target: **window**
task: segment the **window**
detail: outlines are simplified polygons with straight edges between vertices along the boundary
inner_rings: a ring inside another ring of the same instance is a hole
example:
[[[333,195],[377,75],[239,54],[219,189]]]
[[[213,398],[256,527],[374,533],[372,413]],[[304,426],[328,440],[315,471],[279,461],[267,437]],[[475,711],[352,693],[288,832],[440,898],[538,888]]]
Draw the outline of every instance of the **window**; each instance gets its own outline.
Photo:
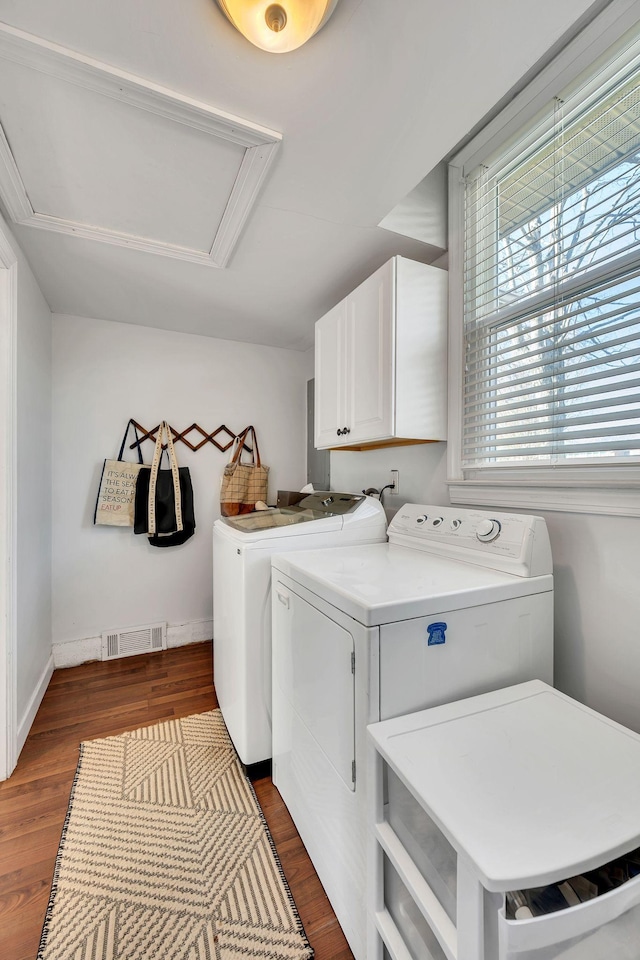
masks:
[[[495,136],[484,153],[467,149],[474,166],[458,158],[454,162],[455,206],[458,211],[458,280],[463,290],[459,303],[464,374],[457,386],[461,399],[453,476],[475,484],[516,483],[576,486],[576,482],[605,485],[640,482],[640,39],[621,42],[615,54],[601,60],[592,74],[556,91],[532,120],[496,146]],[[451,499],[470,501],[469,490]],[[566,496],[556,505],[568,509]],[[503,496],[500,502],[523,505]]]

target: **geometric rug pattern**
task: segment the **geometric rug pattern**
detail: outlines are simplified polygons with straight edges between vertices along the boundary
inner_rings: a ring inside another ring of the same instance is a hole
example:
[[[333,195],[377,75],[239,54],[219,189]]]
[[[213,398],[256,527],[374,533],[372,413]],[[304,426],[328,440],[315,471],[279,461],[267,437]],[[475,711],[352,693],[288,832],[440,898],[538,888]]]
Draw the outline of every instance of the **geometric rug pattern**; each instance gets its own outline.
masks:
[[[56,863],[53,883],[37,960],[304,960],[313,957],[255,794],[240,765],[219,709],[112,737],[83,743]]]

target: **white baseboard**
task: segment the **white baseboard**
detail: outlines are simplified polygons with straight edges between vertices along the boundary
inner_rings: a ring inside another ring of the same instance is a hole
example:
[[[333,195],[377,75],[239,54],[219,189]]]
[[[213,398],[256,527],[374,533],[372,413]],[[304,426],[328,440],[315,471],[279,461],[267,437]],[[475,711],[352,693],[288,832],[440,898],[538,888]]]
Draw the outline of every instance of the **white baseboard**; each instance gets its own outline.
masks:
[[[101,659],[102,642],[101,637],[86,638],[59,643],[54,643],[52,648],[55,668],[64,668],[78,665],[82,663]]]
[[[36,687],[32,695],[22,718],[19,720],[17,732],[17,746],[16,757],[20,754],[32,725],[39,707],[41,703],[54,670],[54,658],[52,654],[47,662]]]
[[[53,644],[53,663],[56,669],[70,667],[94,660],[100,660],[102,656],[102,638],[98,636]],[[212,639],[213,633],[213,619],[202,619],[180,624],[168,624],[167,631],[167,647],[172,648]]]
[[[199,642],[210,640],[213,638],[213,619],[203,619],[190,621],[184,624],[169,624],[167,628],[167,644],[168,648],[172,648]]]

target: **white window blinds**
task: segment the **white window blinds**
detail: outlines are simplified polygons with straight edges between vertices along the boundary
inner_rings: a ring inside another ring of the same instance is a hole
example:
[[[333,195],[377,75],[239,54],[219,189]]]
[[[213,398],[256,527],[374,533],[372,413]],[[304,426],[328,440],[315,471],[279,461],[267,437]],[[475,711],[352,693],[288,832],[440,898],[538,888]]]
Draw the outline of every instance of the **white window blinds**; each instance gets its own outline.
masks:
[[[494,467],[511,464],[609,463],[640,457],[640,63],[632,61],[585,94],[552,104],[546,127],[525,131],[518,145],[466,178],[464,282],[465,374],[462,454],[464,467]]]

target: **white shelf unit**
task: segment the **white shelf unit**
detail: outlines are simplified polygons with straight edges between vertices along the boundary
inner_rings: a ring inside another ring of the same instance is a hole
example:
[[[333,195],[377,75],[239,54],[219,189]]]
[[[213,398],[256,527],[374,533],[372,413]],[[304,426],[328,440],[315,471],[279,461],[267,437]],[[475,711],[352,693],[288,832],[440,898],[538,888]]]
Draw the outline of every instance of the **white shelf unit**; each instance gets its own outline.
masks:
[[[587,902],[528,919],[506,919],[505,892],[543,887],[596,869],[640,847],[640,737],[537,680],[369,726],[368,869],[368,960],[638,960],[640,956],[640,875]]]

